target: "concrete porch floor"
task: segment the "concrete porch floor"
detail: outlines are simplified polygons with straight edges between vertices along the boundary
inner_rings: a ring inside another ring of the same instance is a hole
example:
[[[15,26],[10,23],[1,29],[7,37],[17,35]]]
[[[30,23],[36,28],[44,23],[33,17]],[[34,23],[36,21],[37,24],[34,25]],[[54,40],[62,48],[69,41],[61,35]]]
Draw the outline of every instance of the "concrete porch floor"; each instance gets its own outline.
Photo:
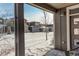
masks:
[[[52,49],[46,53],[45,56],[65,56],[65,55],[64,51],[57,50],[53,49]]]

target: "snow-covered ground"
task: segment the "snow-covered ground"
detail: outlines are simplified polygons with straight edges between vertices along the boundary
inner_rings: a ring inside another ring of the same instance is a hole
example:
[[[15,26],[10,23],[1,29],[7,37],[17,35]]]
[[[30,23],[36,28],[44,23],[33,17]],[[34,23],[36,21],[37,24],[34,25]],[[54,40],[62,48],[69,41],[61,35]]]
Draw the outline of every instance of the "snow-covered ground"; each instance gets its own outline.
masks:
[[[48,35],[48,40],[46,40],[46,33],[42,32],[43,33],[40,32],[38,33],[29,33],[25,34],[25,51],[26,55],[40,55],[40,56],[43,55],[52,48],[54,48],[54,36],[53,38],[54,34],[53,36],[54,33],[53,32],[49,32]],[[53,45],[51,47],[50,45],[53,41]],[[28,53],[29,51],[29,54]]]
[[[65,55],[64,51],[61,51],[53,49],[54,47],[54,33],[53,32],[49,32],[48,35],[48,40],[46,40],[46,37],[44,32],[39,32],[37,33],[25,33],[25,55],[28,56],[43,56],[41,55],[50,56],[65,56]],[[0,56],[15,56],[15,35],[13,34],[0,34]],[[70,55],[73,56],[77,55],[78,57],[79,53],[79,51],[78,53],[79,49],[72,51],[70,51]]]
[[[36,33],[25,33],[25,55],[28,56],[37,56],[35,55],[39,56],[43,55],[48,52],[51,48],[54,48],[54,34],[53,36],[54,33],[53,32],[49,32],[48,35],[48,40],[46,40],[46,36],[45,32],[38,32]],[[0,34],[0,55],[3,56],[14,56],[15,54],[15,38],[14,34]],[[52,45],[52,46],[51,47],[51,45]]]

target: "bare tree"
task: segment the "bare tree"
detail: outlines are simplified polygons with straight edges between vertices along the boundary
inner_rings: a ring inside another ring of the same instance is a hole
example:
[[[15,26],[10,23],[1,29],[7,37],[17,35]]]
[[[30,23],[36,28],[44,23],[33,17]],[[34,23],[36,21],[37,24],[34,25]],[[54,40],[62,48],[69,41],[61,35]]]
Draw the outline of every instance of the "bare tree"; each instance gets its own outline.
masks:
[[[48,27],[47,29],[48,21],[49,19],[47,18],[49,18],[46,11],[43,11],[44,17],[43,22],[44,20],[45,28],[46,36],[46,40],[48,40]]]

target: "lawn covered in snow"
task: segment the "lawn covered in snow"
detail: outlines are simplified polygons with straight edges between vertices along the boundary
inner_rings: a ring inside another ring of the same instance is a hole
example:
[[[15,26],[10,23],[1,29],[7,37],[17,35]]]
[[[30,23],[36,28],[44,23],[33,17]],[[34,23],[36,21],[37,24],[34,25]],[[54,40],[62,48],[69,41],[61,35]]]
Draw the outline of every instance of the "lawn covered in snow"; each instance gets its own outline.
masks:
[[[46,40],[46,33],[44,32],[38,32],[36,33],[25,33],[25,55],[28,56],[39,56],[43,55],[48,52],[51,48],[54,48],[54,33],[53,32],[49,32],[48,35],[48,40]],[[14,56],[15,54],[15,35],[13,34],[0,34],[0,55],[3,56]]]

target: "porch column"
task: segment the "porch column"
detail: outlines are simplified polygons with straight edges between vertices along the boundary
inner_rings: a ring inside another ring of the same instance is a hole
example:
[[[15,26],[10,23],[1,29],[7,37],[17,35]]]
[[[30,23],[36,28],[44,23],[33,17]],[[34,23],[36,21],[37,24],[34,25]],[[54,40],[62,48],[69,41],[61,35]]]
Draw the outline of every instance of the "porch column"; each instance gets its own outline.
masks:
[[[23,10],[24,12],[23,8],[24,10],[23,5],[22,3],[15,3],[15,55],[18,56],[24,56],[25,54],[24,39],[24,13]]]

